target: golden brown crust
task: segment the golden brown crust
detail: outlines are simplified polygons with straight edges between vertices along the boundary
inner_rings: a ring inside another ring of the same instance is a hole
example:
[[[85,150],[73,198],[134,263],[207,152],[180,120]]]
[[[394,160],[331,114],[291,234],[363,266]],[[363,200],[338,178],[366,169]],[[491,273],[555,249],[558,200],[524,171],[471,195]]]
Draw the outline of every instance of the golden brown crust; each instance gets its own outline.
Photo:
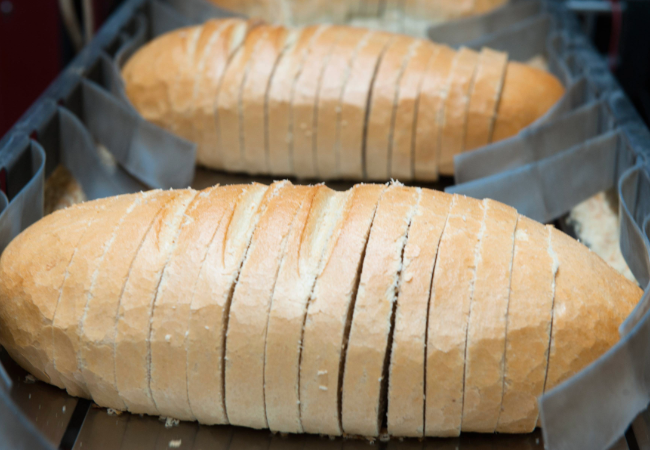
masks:
[[[480,53],[472,92],[469,102],[464,145],[462,151],[468,151],[489,144],[495,120],[497,104],[501,94],[507,63],[507,54],[483,48]]]
[[[496,428],[503,394],[504,376],[504,356],[506,345],[506,325],[510,291],[515,229],[518,215],[513,208],[491,200],[484,200],[485,216],[478,256],[468,325],[465,364],[462,426],[462,431],[493,433]]]
[[[230,200],[224,208],[224,216],[208,251],[195,288],[192,300],[187,338],[187,388],[191,411],[198,421],[205,424],[227,424],[228,420],[225,408],[223,358],[225,350],[224,346],[227,320],[233,290],[247,249],[260,216],[265,209],[268,202],[268,187],[258,184],[229,186],[220,189],[229,191],[223,195]],[[213,344],[206,347],[206,341]]]
[[[267,37],[272,27],[265,25],[261,25],[250,31],[241,47],[234,55],[224,74],[217,101],[216,118],[219,142],[218,147],[224,169],[232,171],[245,171],[245,162],[243,158],[242,137],[242,97],[243,85],[250,70],[251,62],[256,56],[259,46]]]
[[[319,179],[329,179],[339,177],[338,168],[338,155],[337,151],[338,137],[337,131],[340,127],[341,98],[348,80],[349,71],[359,47],[363,46],[370,34],[369,30],[350,28],[345,30],[344,34],[336,45],[324,71],[318,95],[316,137],[316,166]]]
[[[438,50],[437,54],[430,60],[423,84],[418,104],[417,121],[415,136],[415,169],[414,174],[415,178],[427,181],[436,181],[438,177],[438,166],[440,149],[442,116],[444,112],[444,105],[448,87],[447,83],[456,52],[447,46],[437,46]]]
[[[31,226],[10,243],[3,253],[0,262],[1,285],[0,294],[4,300],[0,302],[0,319],[4,325],[0,329],[0,343],[16,358],[17,362],[39,379],[55,385],[61,388],[65,388],[62,378],[53,363],[52,323],[58,303],[62,285],[67,275],[69,266],[78,243],[85,233],[87,226],[97,213],[106,206],[108,200],[98,200],[56,212],[48,216]]]
[[[460,433],[463,399],[463,380],[468,318],[470,310],[473,283],[475,275],[477,250],[480,243],[482,226],[484,219],[484,208],[482,202],[462,196],[455,195],[439,247],[428,314],[425,409],[425,436],[455,437]]]
[[[551,243],[552,249],[557,258],[557,269],[552,320],[552,332],[545,391],[553,388],[595,360],[618,341],[618,327],[633,309],[641,295],[641,289],[622,275],[612,269],[598,256],[586,247],[553,227],[551,231]]]
[[[366,43],[360,48],[352,65],[350,75],[342,96],[340,120],[340,131],[338,151],[338,163],[337,172],[341,178],[356,179],[362,179],[364,175],[364,164],[363,155],[365,124],[369,98],[375,74],[388,43],[393,39],[389,33],[380,33],[374,32],[369,37]]]
[[[199,42],[199,48],[203,48],[203,57],[198,62],[197,69],[197,82],[194,94],[194,113],[192,121],[194,132],[194,139],[197,144],[197,163],[214,168],[222,168],[223,163],[220,157],[219,141],[217,125],[215,119],[216,103],[221,85],[223,75],[234,52],[239,49],[252,23],[236,19],[230,19],[221,21],[210,21],[204,25],[204,32]],[[210,35],[207,31],[214,26],[219,30]],[[201,39],[210,36],[205,44]]]
[[[305,61],[300,75],[295,85],[292,106],[292,154],[294,174],[300,178],[313,178],[317,175],[315,141],[317,110],[316,110],[319,88],[323,72],[338,41],[345,36],[346,27],[331,26],[324,30],[315,40]]]
[[[188,327],[192,297],[186,294],[196,283],[205,255],[224,213],[223,203],[229,199],[224,198],[225,190],[214,187],[200,192],[185,213],[176,242],[175,248],[163,272],[154,302],[149,340],[150,344],[150,387],[153,399],[160,414],[185,420],[195,420],[190,407],[186,385],[187,381],[186,365],[181,362],[186,360],[185,337]]]
[[[268,324],[265,355],[264,384],[266,412],[269,428],[274,431],[298,433],[302,431],[299,402],[299,367],[302,331],[308,303],[317,277],[330,254],[334,243],[331,237],[334,230],[340,223],[345,202],[348,197],[346,193],[337,193],[321,185],[313,190],[313,199],[310,194],[299,210],[291,230],[273,294]]]
[[[66,276],[62,285],[58,303],[53,320],[52,334],[53,346],[53,362],[69,394],[78,397],[90,398],[90,394],[79,366],[80,330],[86,307],[87,298],[84,294],[90,290],[94,276],[104,254],[104,250],[124,218],[128,215],[136,204],[137,195],[119,196],[96,214],[87,226],[93,232],[85,232],[78,243],[68,267]]]
[[[344,366],[341,413],[343,431],[348,434],[371,436],[379,436],[385,405],[381,404],[382,393],[386,385],[387,354],[392,323],[393,309],[396,299],[399,276],[402,266],[402,256],[411,219],[416,210],[421,191],[393,183],[383,194],[378,204],[367,245],[356,297]]]
[[[294,93],[295,84],[302,70],[304,62],[316,38],[325,30],[327,26],[313,26],[302,29],[293,46],[288,49],[282,56],[274,73],[269,87],[267,109],[268,121],[269,173],[275,175],[289,175],[293,173],[291,157],[292,137],[292,100]]]
[[[257,428],[268,428],[264,400],[264,358],[269,309],[278,272],[284,253],[284,248],[295,217],[302,203],[315,192],[313,187],[293,186],[286,181],[276,195],[270,199],[268,207],[261,217],[250,244],[234,292],[230,310],[227,332],[225,356],[225,387],[226,408],[230,424]]]
[[[494,129],[490,142],[495,142],[514,135],[547,112],[564,94],[564,88],[556,77],[547,72],[516,62],[509,62],[506,69],[504,83],[498,105]]]
[[[388,396],[388,433],[394,436],[422,437],[424,433],[424,386],[425,340],[427,321],[427,313],[432,279],[439,243],[448,215],[452,197],[447,194],[423,188],[417,212],[412,219],[405,248],[395,316],[394,330],[390,364]]]
[[[139,249],[131,266],[120,300],[117,318],[115,342],[115,375],[119,394],[130,412],[151,414],[157,412],[157,408],[151,395],[149,383],[149,340],[150,323],[156,294],[163,271],[173,250],[185,211],[194,199],[196,192],[191,190],[179,191],[179,195],[160,210]]]
[[[115,378],[114,344],[119,301],[131,267],[140,246],[153,223],[154,219],[165,205],[179,196],[177,191],[152,191],[144,194],[132,212],[122,222],[94,275],[95,280],[89,290],[85,316],[81,326],[81,341],[80,366],[89,391],[96,404],[121,410],[126,408],[118,393]]]
[[[339,378],[348,324],[352,299],[359,277],[363,255],[378,201],[385,187],[374,185],[357,185],[352,189],[349,200],[345,207],[345,216],[341,228],[333,237],[336,241],[333,252],[317,282],[309,304],[304,328],[302,358],[300,368],[300,402],[302,426],[305,432],[335,435],[341,435],[339,392],[341,387]]]
[[[416,107],[425,73],[430,60],[437,50],[437,46],[428,42],[424,42],[416,48],[405,69],[400,81],[398,89],[399,94],[396,101],[394,124],[390,146],[390,178],[407,181],[413,179],[414,174],[413,147],[416,119]]]
[[[368,113],[366,139],[364,151],[365,159],[366,178],[373,180],[385,180],[389,178],[390,171],[389,162],[389,150],[395,107],[395,100],[398,93],[398,85],[404,70],[412,54],[419,42],[405,36],[396,36],[385,52],[383,56],[373,83]]]
[[[242,129],[244,169],[247,173],[255,174],[262,173],[269,173],[269,164],[268,145],[265,132],[267,123],[266,110],[267,93],[271,77],[277,61],[284,51],[287,45],[296,38],[296,34],[283,27],[272,27],[265,39],[261,41],[248,70],[248,74],[242,87]]]
[[[467,119],[469,99],[472,91],[474,78],[478,61],[478,53],[470,49],[462,47],[457,53],[452,66],[447,83],[449,87],[445,102],[443,119],[442,123],[439,166],[439,172],[443,175],[453,175],[454,167],[453,162],[454,156],[462,152]]]
[[[555,274],[555,263],[550,245],[550,227],[546,227],[523,216],[519,216],[515,236],[515,247],[508,309],[503,396],[496,431],[504,433],[522,433],[534,431],[538,415],[537,398],[543,393],[548,357]]]

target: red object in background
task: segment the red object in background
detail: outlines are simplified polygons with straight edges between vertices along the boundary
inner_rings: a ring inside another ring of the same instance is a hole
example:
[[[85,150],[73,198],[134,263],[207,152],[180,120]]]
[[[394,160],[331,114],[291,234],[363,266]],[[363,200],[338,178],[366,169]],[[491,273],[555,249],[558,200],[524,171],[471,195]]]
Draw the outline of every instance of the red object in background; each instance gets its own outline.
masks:
[[[62,68],[61,45],[61,31],[57,0],[0,0],[0,138],[10,128],[55,78]]]

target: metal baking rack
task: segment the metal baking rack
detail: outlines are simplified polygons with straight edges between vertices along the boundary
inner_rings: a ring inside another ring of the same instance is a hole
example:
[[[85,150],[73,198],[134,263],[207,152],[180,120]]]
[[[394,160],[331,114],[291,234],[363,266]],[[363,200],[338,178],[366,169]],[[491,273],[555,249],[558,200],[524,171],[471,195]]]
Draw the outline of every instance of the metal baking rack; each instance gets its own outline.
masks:
[[[482,17],[430,29],[430,37],[453,45],[488,46],[508,51],[512,59],[523,61],[542,54],[552,70],[570,89],[562,107],[519,136],[476,151],[475,161],[457,157],[457,184],[447,190],[497,198],[525,180],[534,197],[507,199],[526,214],[546,221],[556,219],[580,201],[601,190],[618,186],[621,199],[622,245],[627,261],[644,287],[650,277],[650,260],[646,249],[649,226],[645,218],[650,212],[644,200],[650,198],[647,163],[650,152],[650,133],[605,67],[605,62],[582,36],[574,17],[555,2],[520,1]],[[193,168],[194,146],[146,122],[124,100],[117,68],[137,47],[161,33],[211,17],[231,15],[202,0],[127,0],[97,35],[0,142],[0,251],[13,237],[42,216],[44,179],[61,163],[77,178],[89,199],[154,187],[204,187],[217,183],[251,182],[252,177]],[[190,422],[168,427],[156,418],[128,415],[111,415],[104,409],[92,407],[87,400],[73,398],[55,387],[35,382],[0,349],[0,437],[12,448],[100,448],[104,449],[179,448],[263,449],[272,448],[409,448],[472,449],[481,448],[542,449],[541,431],[521,436],[488,436],[464,434],[458,439],[396,440],[375,443],[310,436],[283,437],[272,433],[231,427],[205,427]],[[650,449],[650,414],[640,414],[626,436],[611,448],[618,450],[633,448]],[[502,165],[483,164],[480,158],[495,159],[514,154],[521,155]],[[533,176],[543,172],[561,174],[554,179]],[[351,182],[327,183],[336,188],[347,188]],[[155,151],[160,164],[146,164]],[[272,178],[254,177],[255,181],[269,182]],[[164,161],[182,161],[181,167]],[[553,202],[559,190],[561,199]]]

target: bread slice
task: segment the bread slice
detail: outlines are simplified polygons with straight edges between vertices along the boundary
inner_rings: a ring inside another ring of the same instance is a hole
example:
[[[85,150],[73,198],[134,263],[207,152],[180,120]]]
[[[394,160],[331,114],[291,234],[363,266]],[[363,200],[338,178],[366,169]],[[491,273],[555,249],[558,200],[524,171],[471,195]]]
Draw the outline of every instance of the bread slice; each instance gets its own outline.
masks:
[[[421,190],[409,188],[395,183],[390,185],[379,202],[367,246],[353,313],[343,374],[342,415],[342,426],[345,433],[366,436],[378,436],[385,411],[385,394],[388,381],[387,373],[389,358],[388,352],[392,329],[393,314],[402,264],[402,258],[411,219],[416,210]]]
[[[14,239],[3,253],[0,262],[0,271],[2,275],[2,299],[13,299],[0,304],[0,317],[6,326],[0,327],[0,335],[2,344],[15,361],[39,379],[65,389],[61,376],[54,366],[53,361],[52,322],[54,318],[63,283],[68,274],[68,269],[78,244],[96,213],[106,207],[108,200],[100,200],[82,204],[74,212],[62,210],[47,216]],[[30,265],[36,261],[48,270],[38,271],[27,277],[34,270]],[[18,332],[8,333],[9,324],[15,324]],[[20,305],[27,302],[31,303],[31,308],[21,308]]]
[[[188,399],[186,364],[181,363],[186,360],[185,336],[189,328],[190,307],[193,289],[195,285],[209,246],[225,213],[225,206],[232,201],[225,195],[227,191],[214,187],[200,192],[186,212],[180,230],[175,248],[164,270],[155,299],[149,339],[150,345],[150,386],[153,399],[160,414],[184,420],[195,420]]]
[[[336,240],[332,254],[317,281],[308,307],[303,336],[303,346],[300,367],[300,409],[302,425],[305,432],[335,435],[341,435],[340,412],[340,391],[342,384],[342,367],[352,314],[353,300],[355,298],[367,241],[377,204],[386,187],[375,185],[355,185],[350,194],[350,198],[345,207],[343,224],[337,235],[331,238]]]
[[[556,77],[549,73],[517,62],[509,62],[506,69],[504,83],[498,105],[493,134],[490,142],[495,142],[514,135],[547,112],[564,94],[564,88]]]
[[[288,45],[297,38],[296,33],[282,26],[276,26],[270,30],[266,39],[261,42],[249,69],[249,73],[244,82],[242,96],[243,118],[243,144],[245,171],[252,174],[269,173],[269,161],[266,127],[267,122],[266,111],[267,94],[271,78],[277,62]]]
[[[556,269],[557,265],[550,244],[550,227],[542,225],[523,216],[519,216],[515,236],[515,247],[508,310],[503,392],[499,416],[496,431],[502,433],[525,433],[534,431],[538,415],[537,399],[543,392],[547,366]]]
[[[313,193],[314,188],[302,186],[293,186],[287,183],[270,202],[267,210],[261,217],[254,234],[240,273],[232,299],[226,338],[225,365],[225,390],[226,408],[230,424],[255,428],[268,428],[264,400],[264,360],[267,326],[273,291],[284,252],[285,245],[294,220],[302,203]]]
[[[194,93],[192,122],[194,139],[197,144],[197,163],[208,167],[219,168],[223,167],[218,145],[219,140],[215,117],[217,99],[223,75],[234,53],[240,48],[252,24],[239,19],[228,19],[220,21],[209,21],[204,27],[204,32],[199,41],[198,47],[203,49],[203,55],[196,65],[197,79]],[[211,34],[206,33],[205,30],[211,28],[208,24],[218,25],[218,30]],[[208,41],[204,43],[204,37],[210,36]]]
[[[484,200],[485,216],[474,284],[474,291],[470,309],[465,360],[462,431],[493,433],[497,426],[504,384],[504,361],[506,345],[506,326],[511,284],[515,231],[518,215],[515,209],[505,205],[488,199]]]
[[[425,436],[451,437],[459,435],[461,425],[463,398],[463,382],[467,329],[477,258],[484,218],[484,206],[482,202],[471,198],[455,195],[439,247],[433,282],[428,315],[425,409]]]
[[[417,121],[415,135],[414,175],[416,179],[426,181],[436,181],[438,177],[438,164],[441,140],[441,124],[445,109],[445,101],[449,87],[450,73],[455,56],[455,51],[446,46],[437,46],[437,52],[430,61],[426,72],[417,107]]]
[[[494,120],[496,113],[496,109],[503,85],[508,58],[506,53],[498,52],[484,47],[480,53],[474,84],[468,108],[468,113],[463,151],[471,150],[488,144],[493,130]]]
[[[463,47],[457,53],[449,77],[449,90],[445,102],[445,109],[442,127],[439,169],[439,173],[443,175],[453,175],[454,168],[453,157],[462,152],[468,112],[469,100],[472,92],[478,59],[478,53],[473,50]]]
[[[194,106],[192,102],[193,98],[193,93],[198,76],[198,72],[195,69],[195,59],[200,59],[200,55],[197,55],[198,45],[202,32],[206,27],[192,27],[185,33],[180,34],[182,42],[179,46],[178,50],[184,54],[183,58],[178,61],[179,65],[176,69],[177,74],[173,84],[169,88],[169,93],[171,109],[174,116],[171,131],[180,136],[187,139],[192,139],[192,127],[191,114]]]
[[[438,191],[423,189],[421,195],[417,211],[412,219],[404,252],[403,262],[398,291],[392,347],[390,357],[387,422],[389,434],[395,436],[422,437],[424,435],[425,349],[427,326],[427,314],[432,280],[438,247],[451,205],[452,196]]]
[[[551,329],[552,331],[545,391],[553,388],[595,360],[607,350],[618,340],[618,327],[632,310],[638,300],[639,287],[622,276],[617,278],[606,277],[605,273],[611,273],[611,268],[598,256],[585,246],[558,230],[551,228],[551,246],[557,257],[558,267],[555,283],[554,304]],[[576,317],[580,318],[580,326],[575,326]],[[578,299],[588,299],[588,305]],[[590,273],[594,275],[586,277],[584,273]]]
[[[364,167],[363,150],[365,137],[366,123],[372,87],[381,60],[387,47],[394,37],[387,33],[373,32],[358,51],[356,56],[352,62],[350,73],[341,98],[340,127],[338,141],[338,163],[337,172],[341,178],[356,179],[362,179],[364,175]]]
[[[119,302],[133,262],[142,243],[160,212],[168,203],[177,199],[179,193],[174,191],[151,191],[142,195],[133,211],[125,217],[108,246],[100,263],[93,274],[93,281],[88,289],[85,315],[80,328],[81,341],[80,348],[80,368],[88,390],[95,403],[118,410],[127,409],[116,389],[114,347]]]
[[[317,123],[316,130],[316,142],[317,172],[320,179],[338,178],[338,160],[337,147],[339,124],[341,107],[340,103],[342,94],[348,79],[352,61],[360,46],[364,45],[370,33],[366,29],[348,28],[334,49],[322,76],[322,81],[319,89],[316,119]]]
[[[245,171],[242,154],[241,141],[242,122],[241,95],[251,63],[256,54],[258,48],[267,37],[271,27],[266,25],[260,25],[249,32],[243,44],[234,55],[223,76],[216,103],[216,119],[219,142],[218,146],[224,169],[231,171]]]
[[[122,221],[131,211],[135,206],[139,195],[129,195],[120,197],[106,204],[106,209],[99,211],[88,225],[94,229],[92,233],[86,232],[78,243],[67,270],[67,274],[61,287],[61,292],[53,320],[52,334],[53,344],[53,362],[56,369],[59,373],[69,394],[78,397],[91,398],[78,365],[78,352],[80,344],[79,332],[86,305],[87,296],[83,295],[89,290],[92,283],[94,274],[101,261],[105,249]]]
[[[303,204],[295,220],[286,245],[285,255],[280,268],[272,299],[267,331],[264,374],[265,405],[269,428],[274,431],[299,433],[303,430],[300,421],[299,378],[299,369],[303,328],[308,302],[318,275],[327,262],[334,245],[333,232],[342,225],[343,209],[349,196],[347,193],[337,193],[321,185],[314,189],[312,198],[308,198]]]
[[[424,75],[430,60],[437,49],[435,45],[423,40],[420,45],[416,48],[405,69],[399,84],[395,107],[395,115],[389,154],[390,164],[390,175],[391,179],[412,180],[414,175],[413,147],[415,127],[417,121],[416,112],[416,106],[424,78]]]
[[[269,173],[275,175],[289,175],[293,173],[291,153],[293,140],[292,135],[292,120],[291,111],[295,85],[314,42],[328,26],[311,26],[303,28],[293,44],[283,54],[272,77],[268,92],[267,107],[267,118]]]
[[[389,152],[391,133],[395,109],[395,101],[398,95],[399,82],[414,49],[418,46],[420,41],[404,36],[397,36],[385,52],[373,83],[367,122],[367,132],[364,152],[366,168],[366,177],[373,180],[385,180],[389,178]]]
[[[158,410],[151,395],[149,383],[149,337],[154,301],[163,271],[173,251],[184,214],[196,195],[194,190],[182,190],[177,197],[165,206],[156,217],[136,255],[123,289],[116,321],[117,332],[115,338],[115,374],[119,394],[129,411],[135,413],[150,413]]]
[[[190,315],[186,341],[187,391],[192,412],[198,421],[205,424],[228,424],[225,406],[224,381],[224,346],[230,304],[236,281],[239,275],[242,263],[261,214],[265,211],[269,201],[279,187],[277,183],[270,188],[259,184],[222,187],[224,199],[228,199],[224,207],[224,216],[209,247],[195,286],[190,306]]]
[[[309,54],[304,62],[302,71],[295,85],[292,107],[292,135],[293,139],[292,148],[294,174],[300,178],[312,178],[316,176],[316,160],[315,137],[317,121],[317,114],[316,107],[318,103],[318,94],[322,76],[334,49],[338,41],[345,36],[346,27],[332,26],[324,30],[315,40]]]

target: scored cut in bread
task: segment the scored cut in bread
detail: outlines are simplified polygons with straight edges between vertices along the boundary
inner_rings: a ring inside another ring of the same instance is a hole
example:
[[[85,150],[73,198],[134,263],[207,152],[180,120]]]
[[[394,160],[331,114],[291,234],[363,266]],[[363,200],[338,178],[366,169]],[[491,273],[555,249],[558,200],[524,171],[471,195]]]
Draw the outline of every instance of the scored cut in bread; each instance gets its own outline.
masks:
[[[277,193],[269,202],[268,208],[260,218],[249,247],[235,289],[231,305],[226,338],[225,366],[226,408],[230,424],[255,428],[268,428],[264,400],[264,359],[268,318],[273,291],[284,252],[284,248],[294,220],[302,203],[314,193],[314,187],[294,186],[287,182],[282,182],[283,186],[277,189]]]
[[[455,56],[455,51],[446,46],[437,46],[437,52],[429,62],[420,94],[416,113],[417,119],[415,134],[414,175],[415,179],[427,181],[436,181],[438,177],[438,168],[442,129],[440,125],[443,119],[445,111],[445,101],[449,86],[447,82]]]
[[[340,99],[346,84],[350,65],[359,47],[365,43],[370,32],[364,29],[351,28],[345,30],[343,35],[336,45],[324,70],[318,94],[316,134],[316,166],[318,177],[321,179],[338,178],[337,131],[339,127]]]
[[[269,428],[274,431],[300,433],[302,429],[300,418],[299,393],[299,370],[301,342],[304,320],[307,310],[307,305],[317,277],[330,255],[334,242],[331,238],[336,228],[341,226],[343,208],[348,197],[347,193],[337,193],[321,185],[314,189],[313,198],[308,198],[303,204],[295,220],[286,245],[285,255],[280,268],[273,295],[269,317],[266,342],[264,376],[264,385],[266,412]]]
[[[239,20],[226,20],[214,42],[210,41],[205,46],[202,68],[198,74],[194,103],[195,110],[192,122],[194,126],[194,138],[197,143],[197,162],[208,167],[223,168],[219,146],[219,137],[215,114],[217,110],[217,102],[224,74],[232,57],[242,44],[250,28],[256,24]]]
[[[448,215],[452,199],[451,195],[423,188],[417,211],[412,218],[404,253],[395,317],[393,340],[390,359],[387,414],[388,434],[396,436],[422,437],[424,433],[424,395],[425,351],[428,305],[431,292],[431,284],[439,243]]]
[[[480,51],[471,97],[469,102],[463,151],[468,151],[486,145],[490,142],[498,100],[500,96],[508,60],[506,53],[499,52],[485,48]]]
[[[242,137],[241,133],[242,119],[241,100],[242,88],[245,82],[250,66],[258,48],[267,36],[271,27],[264,25],[260,25],[249,32],[244,42],[234,55],[223,76],[216,103],[216,119],[219,142],[219,148],[220,158],[223,163],[223,168],[227,170],[238,171],[244,170],[244,164],[241,145]]]
[[[477,256],[485,214],[483,203],[471,198],[455,195],[441,240],[434,275],[428,317],[425,408],[425,436],[453,437],[459,435],[461,425],[463,398],[463,380],[468,319],[470,308]]]
[[[302,353],[300,367],[300,394],[301,422],[305,432],[333,435],[341,435],[340,410],[340,391],[342,384],[341,370],[351,321],[353,301],[358,284],[367,241],[377,204],[386,186],[368,185],[356,185],[351,191],[345,210],[343,224],[334,244],[334,248],[327,264],[317,281],[309,304],[304,327]]]
[[[435,45],[427,43],[418,46],[409,60],[399,83],[398,96],[396,100],[395,115],[390,148],[390,178],[410,181],[413,177],[413,169],[414,165],[413,158],[413,144],[416,119],[416,106],[428,64],[437,49]]]
[[[399,83],[405,68],[419,42],[405,36],[397,36],[391,43],[384,53],[374,80],[370,99],[368,116],[366,124],[367,128],[364,150],[365,159],[366,177],[373,180],[385,180],[389,178],[389,149]]]
[[[292,102],[294,94],[295,84],[302,70],[304,62],[316,38],[325,30],[327,26],[310,26],[301,30],[293,45],[284,52],[273,75],[268,89],[267,112],[268,123],[266,131],[268,135],[269,173],[275,175],[286,175],[293,172],[293,167],[291,154],[292,142]]]
[[[131,413],[145,413],[158,410],[151,395],[149,381],[149,332],[155,297],[163,271],[173,251],[184,214],[196,195],[196,190],[182,190],[177,197],[164,206],[154,220],[134,259],[121,296],[116,323],[115,350],[114,355],[116,381],[119,395]]]
[[[376,74],[385,51],[394,37],[387,33],[373,32],[368,38],[367,42],[361,47],[352,63],[348,80],[341,98],[340,133],[338,140],[338,164],[337,171],[342,178],[360,179],[364,177],[364,171],[365,163],[363,153],[365,134],[365,125],[368,112],[369,99]]]
[[[178,362],[186,360],[185,334],[188,330],[192,295],[184,295],[188,286],[195,286],[208,248],[222,219],[225,209],[222,205],[230,199],[224,197],[226,191],[216,186],[199,193],[186,212],[180,230],[175,248],[165,268],[157,291],[151,323],[150,341],[150,386],[153,399],[161,415],[186,420],[195,420],[189,402],[187,388],[187,366]]]
[[[339,40],[345,36],[346,28],[333,26],[324,30],[315,40],[305,61],[301,72],[295,85],[292,106],[292,145],[293,167],[295,175],[301,178],[313,178],[317,175],[316,160],[315,135],[317,131],[316,126],[319,87],[322,80],[322,76],[335,47]]]
[[[514,244],[514,238],[518,215],[515,209],[491,200],[484,200],[485,216],[477,262],[473,296],[471,303],[467,333],[465,364],[462,427],[463,431],[492,433],[496,430],[503,393],[504,377],[504,360],[506,345],[506,328],[510,291]]]
[[[122,221],[131,211],[136,204],[137,195],[122,196],[116,201],[106,204],[106,208],[99,211],[88,225],[89,229],[94,228],[92,233],[84,233],[76,248],[67,270],[67,274],[62,285],[57,307],[53,319],[53,362],[69,394],[75,396],[89,398],[90,395],[78,363],[78,354],[80,343],[80,324],[83,319],[87,297],[83,295],[90,288],[96,268],[101,262],[105,247]]]
[[[86,311],[81,326],[80,367],[87,387],[92,398],[103,405],[119,410],[124,410],[125,406],[117,391],[115,376],[114,344],[119,301],[134,259],[140,246],[159,212],[164,205],[176,198],[179,193],[172,191],[149,191],[141,196],[133,211],[124,220],[118,228],[93,276],[93,281],[87,295]]]
[[[267,94],[271,78],[277,62],[285,50],[297,37],[295,32],[283,27],[274,27],[269,32],[267,38],[262,41],[252,61],[242,89],[242,110],[243,117],[242,128],[244,163],[247,172],[252,174],[263,173],[269,173],[269,163],[268,146],[265,132],[258,132],[266,129],[267,122],[266,109]]]
[[[186,343],[187,353],[187,388],[190,406],[193,414],[200,423],[211,424],[228,424],[225,406],[223,357],[225,350],[224,343],[231,299],[245,254],[260,216],[265,209],[267,186],[255,184],[245,186],[238,185],[221,188],[230,202],[224,208],[224,217],[209,248],[193,293]]]
[[[443,175],[453,175],[454,165],[454,156],[462,152],[468,112],[469,101],[473,88],[474,77],[478,61],[478,53],[463,46],[457,53],[449,75],[448,84],[449,88],[445,103],[444,115],[442,123],[441,142],[439,164],[439,173]]]
[[[633,305],[630,295],[638,286],[618,279],[608,280],[605,274],[612,270],[603,260],[586,247],[554,227],[551,231],[551,247],[557,258],[558,269],[555,279],[555,288],[548,367],[544,391],[550,390],[595,360],[609,348],[609,340],[618,338],[618,325],[624,321],[627,315],[624,310]],[[589,299],[592,314],[586,315],[581,308],[582,298]],[[593,276],[586,277],[577,267],[587,267]],[[581,327],[571,327],[566,325],[580,317]],[[621,301],[626,307],[619,310]]]
[[[538,414],[537,398],[543,393],[547,364],[556,270],[557,266],[550,244],[550,226],[545,226],[520,215],[515,234],[515,245],[508,310],[503,393],[496,431],[502,433],[523,433],[533,431],[536,425]]]
[[[386,376],[393,315],[400,273],[402,269],[402,258],[411,219],[416,210],[421,193],[421,189],[410,189],[398,184],[391,184],[383,194],[376,211],[369,237],[356,297],[344,366],[341,409],[342,425],[344,433],[366,436],[378,436],[385,410],[384,395],[388,380]]]
[[[522,129],[541,117],[554,105],[564,92],[562,85],[558,79],[549,73],[517,62],[510,62],[506,69],[503,86],[498,104],[494,128],[490,142],[495,142],[517,134]]]

